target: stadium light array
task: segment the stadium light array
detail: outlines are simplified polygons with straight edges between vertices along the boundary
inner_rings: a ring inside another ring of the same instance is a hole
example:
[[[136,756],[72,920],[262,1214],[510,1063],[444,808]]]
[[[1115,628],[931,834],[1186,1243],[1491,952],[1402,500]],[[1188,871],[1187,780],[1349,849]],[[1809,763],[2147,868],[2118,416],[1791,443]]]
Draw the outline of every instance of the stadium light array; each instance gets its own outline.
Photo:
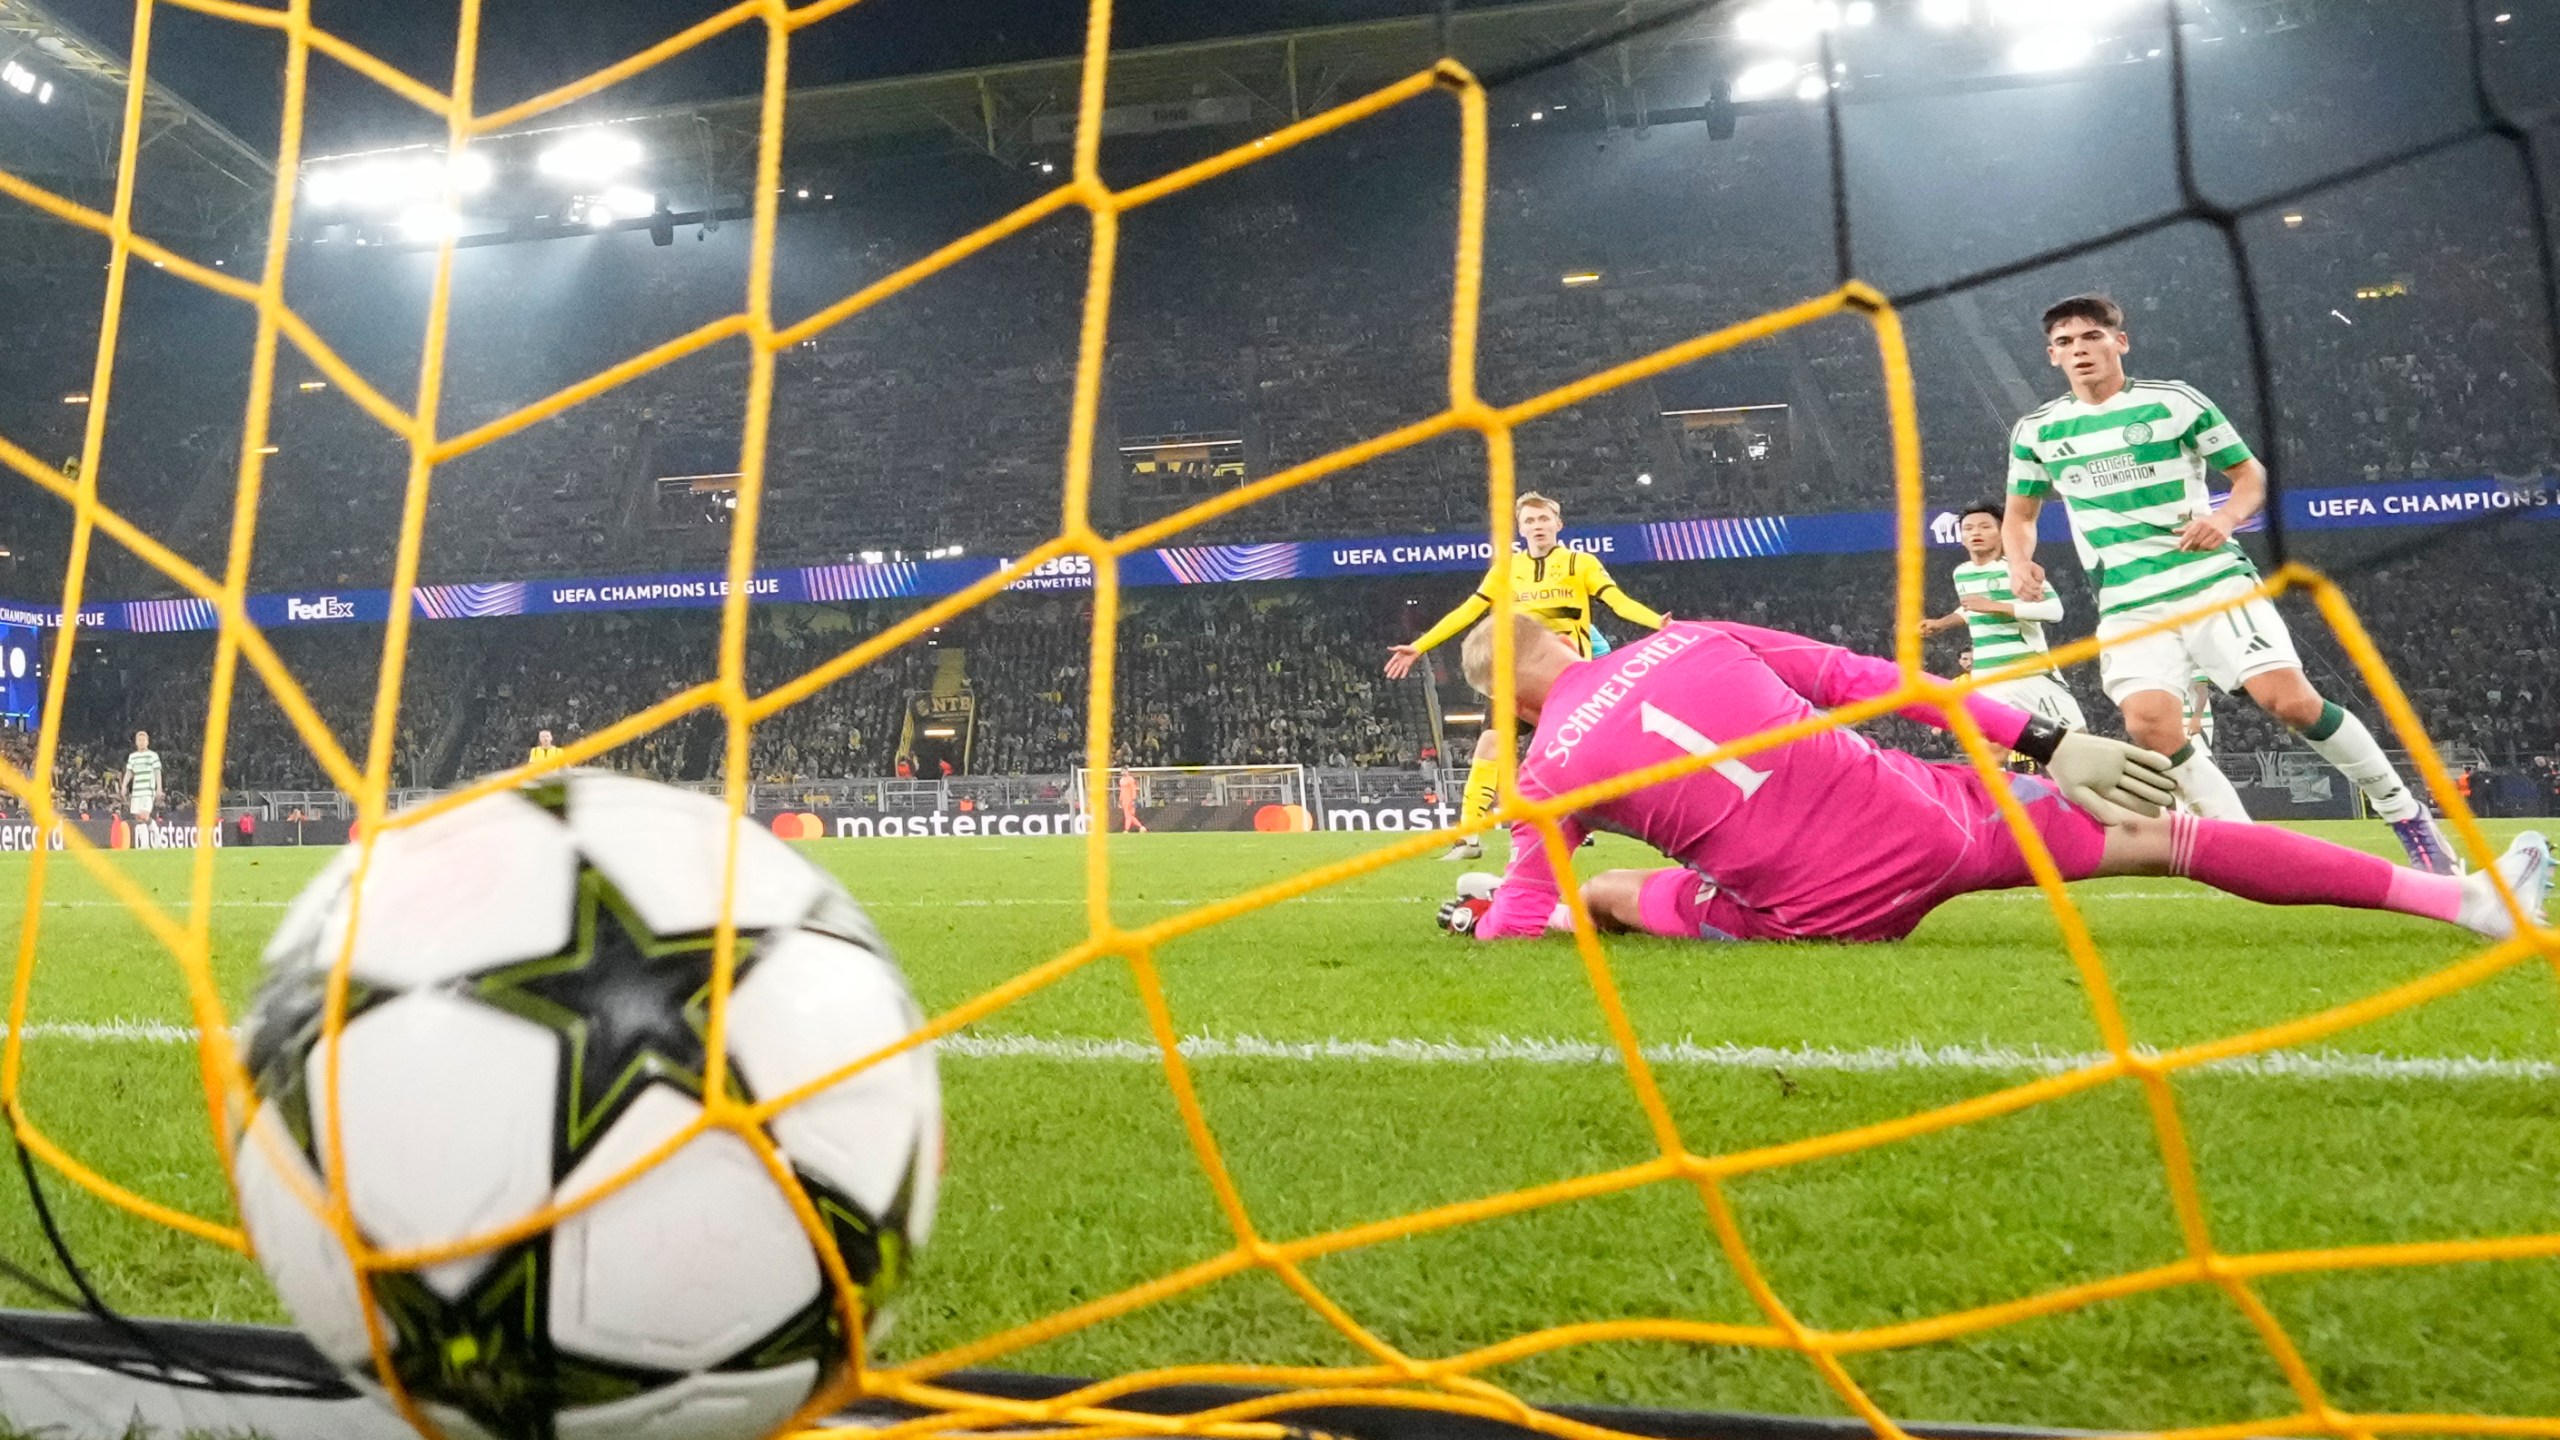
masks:
[[[1561,282],[1564,286],[1573,287],[1587,286],[1599,283],[1602,277],[1598,271],[1578,271],[1565,274],[1561,277]]]
[[[72,393],[64,395],[62,404],[75,406],[91,404],[91,396],[86,393]]]
[[[54,90],[52,83],[43,79],[35,72],[13,59],[0,66],[0,83],[22,96],[33,98],[40,104],[49,104]]]
[[[404,238],[414,241],[432,241],[462,233],[462,218],[439,202],[410,206],[399,215],[396,224]]]
[[[628,185],[609,188],[602,197],[602,204],[618,217],[625,219],[643,219],[656,212],[661,206],[655,193]]]
[[[541,151],[536,160],[536,169],[544,175],[571,181],[599,182],[613,179],[638,166],[646,153],[638,140],[631,135],[601,128],[578,130]]]
[[[304,393],[312,393],[324,391],[328,388],[326,381],[313,379],[299,382],[297,389]]]
[[[1824,32],[1871,25],[1877,16],[1873,0],[1851,0],[1845,5],[1839,0],[1759,0],[1736,15],[1735,34],[1745,42],[1795,50],[1812,45]]]
[[[1755,62],[1742,70],[1731,83],[1731,96],[1739,102],[1766,98],[1782,92],[1796,81],[1802,69],[1798,63],[1785,59],[1768,59]]]
[[[318,208],[371,211],[406,215],[423,206],[442,203],[448,186],[459,194],[475,194],[487,188],[494,174],[486,156],[469,150],[449,159],[442,152],[423,150],[399,155],[378,156],[310,166],[304,172],[303,195]]]
[[[2088,62],[2096,48],[2099,39],[2094,32],[2075,24],[2055,23],[2029,32],[2014,42],[2009,53],[2010,62],[2015,69],[2027,72],[2041,72],[2069,69]]]
[[[1956,28],[1970,23],[1973,17],[1971,0],[1921,0],[1919,12],[1923,23],[1936,28]]]

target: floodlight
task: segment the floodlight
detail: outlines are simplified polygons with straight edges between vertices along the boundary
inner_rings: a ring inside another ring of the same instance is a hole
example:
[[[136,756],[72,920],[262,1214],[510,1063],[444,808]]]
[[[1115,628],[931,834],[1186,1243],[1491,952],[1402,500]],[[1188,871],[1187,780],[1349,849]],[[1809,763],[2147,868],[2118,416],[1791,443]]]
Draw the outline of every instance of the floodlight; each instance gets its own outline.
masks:
[[[1830,87],[1819,74],[1806,74],[1797,83],[1795,93],[1800,101],[1811,102],[1822,100],[1826,95]]]
[[[578,130],[541,151],[535,165],[542,174],[570,180],[603,180],[618,176],[639,164],[644,154],[642,144],[631,135],[603,129]]]
[[[1920,15],[1924,23],[1937,28],[1955,28],[1969,23],[1972,17],[1971,0],[1921,0]]]
[[[2086,29],[2068,25],[2051,25],[2021,36],[2010,49],[2010,61],[2016,70],[2033,72],[2063,70],[2086,64],[2097,46],[2097,36]]]
[[[405,238],[418,241],[436,240],[460,234],[463,228],[461,217],[439,202],[411,206],[402,212],[395,223]]]
[[[1772,59],[1756,62],[1742,70],[1735,78],[1730,88],[1735,100],[1754,100],[1777,94],[1794,82],[1801,67],[1790,60]]]
[[[1736,33],[1744,41],[1789,49],[1809,45],[1825,30],[1836,28],[1842,20],[1839,0],[1761,0],[1736,16]]]
[[[618,186],[607,190],[601,198],[600,205],[614,216],[625,219],[642,219],[654,213],[658,207],[657,197],[650,192],[631,186]]]

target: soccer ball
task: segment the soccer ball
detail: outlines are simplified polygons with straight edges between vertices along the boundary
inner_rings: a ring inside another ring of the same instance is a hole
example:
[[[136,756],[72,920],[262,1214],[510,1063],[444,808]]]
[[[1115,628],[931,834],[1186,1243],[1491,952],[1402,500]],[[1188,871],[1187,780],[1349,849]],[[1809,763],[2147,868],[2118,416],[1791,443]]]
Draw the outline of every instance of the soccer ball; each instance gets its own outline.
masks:
[[[703,1104],[708,985],[729,823],[711,798],[614,775],[575,773],[488,797],[379,839],[358,906],[350,847],[291,904],[266,951],[266,977],[245,1029],[256,1102],[233,1148],[240,1211],[262,1266],[308,1338],[365,1390],[382,1393],[362,1306],[373,1309],[400,1385],[451,1440],[719,1440],[768,1434],[794,1416],[849,1358],[842,1304],[783,1187],[738,1134],[707,1129],[639,1178],[528,1240],[470,1256],[359,1279],[335,1233],[309,1209],[333,1157],[344,1169],[354,1225],[376,1250],[411,1250],[475,1237],[596,1189],[697,1118]],[[731,1091],[746,1100],[778,1096],[899,1040],[922,1018],[870,921],[833,880],[760,827],[741,824],[736,875],[737,962],[726,1035]],[[931,1051],[921,1047],[857,1073],[776,1116],[764,1128],[840,1247],[863,1314],[875,1315],[931,1229],[941,1154],[940,1094]],[[353,920],[357,928],[335,1079],[343,1154],[331,1156],[329,1056],[320,1042],[324,987]]]

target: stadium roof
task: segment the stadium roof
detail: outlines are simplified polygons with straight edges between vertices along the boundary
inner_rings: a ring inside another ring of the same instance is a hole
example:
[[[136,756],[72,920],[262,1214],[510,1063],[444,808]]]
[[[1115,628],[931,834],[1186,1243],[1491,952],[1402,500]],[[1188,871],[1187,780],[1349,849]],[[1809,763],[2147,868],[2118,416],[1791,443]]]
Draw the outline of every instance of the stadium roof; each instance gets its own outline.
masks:
[[[1120,51],[1110,60],[1108,133],[1127,134],[1211,125],[1287,123],[1429,66],[1446,52],[1483,74],[1550,54],[1630,23],[1685,8],[1684,0],[1537,0],[1524,4],[1456,11],[1446,21],[1427,15]],[[957,71],[798,89],[789,98],[790,141],[799,154],[918,137],[960,143],[1008,162],[1068,146],[1082,62],[1072,56]],[[1701,18],[1682,21],[1585,60],[1555,83],[1559,92],[1597,87],[1625,94],[1684,47],[1697,46],[1728,26]],[[748,95],[712,102],[671,105],[622,118],[698,145],[701,126],[708,125],[726,153],[753,147],[760,101]],[[1669,103],[1692,104],[1698,97],[1684,92]]]
[[[1453,56],[1489,80],[1512,74],[1493,99],[1495,125],[1575,129],[1707,119],[1799,105],[1791,97],[1723,102],[1719,87],[1756,52],[1737,28],[1748,7],[1681,0],[1533,0],[1521,3],[1117,51],[1111,56],[1104,129],[1114,137],[1210,128],[1268,129],[1320,111]],[[905,153],[976,151],[1006,166],[1056,160],[1070,150],[1082,59],[1067,57],[795,89],[788,97],[785,183],[823,184],[837,168]],[[743,213],[755,170],[761,98],[752,94],[627,111],[598,98],[473,144],[502,178],[535,176],[560,132],[609,123],[648,157],[644,172],[615,178],[625,192],[652,195],[677,223]],[[636,212],[598,220],[561,181],[507,185],[454,220],[466,244],[503,243],[655,224]],[[2222,0],[2213,23],[2282,30],[2333,0]],[[2023,74],[1978,56],[1939,68],[1931,89],[2062,83],[2065,73]],[[310,239],[352,219],[358,239],[410,249],[433,239],[393,232],[383,214],[368,217],[318,203]],[[378,159],[406,168],[441,148],[432,142],[311,158],[305,163],[355,176]],[[1855,94],[1877,99],[1898,82],[1862,76]],[[1937,42],[1981,51],[1985,42],[1970,34]],[[1527,69],[1557,56],[1571,57],[1529,76]]]
[[[124,56],[84,35],[36,0],[0,0],[0,67],[18,66],[28,77],[29,90],[0,89],[0,167],[99,209],[109,206],[129,72]],[[136,188],[136,220],[145,231],[172,243],[218,237],[261,214],[274,177],[272,161],[155,79],[144,93],[143,171]],[[0,232],[19,242],[52,223],[12,204],[0,206]],[[10,246],[13,255],[28,252],[22,243]]]
[[[1111,58],[1105,133],[1126,135],[1218,126],[1273,128],[1424,69],[1446,53],[1488,78],[1655,20],[1655,27],[1499,90],[1495,102],[1496,124],[1572,121],[1565,128],[1704,118],[1716,77],[1749,56],[1736,35],[1738,4],[1715,4],[1699,14],[1692,0],[1531,0],[1521,3],[1118,51]],[[956,144],[1012,165],[1063,154],[1070,148],[1082,60],[1068,57],[796,89],[788,97],[789,164],[825,165],[832,158]],[[685,193],[677,204],[720,204],[740,199],[753,167],[761,98],[749,95],[628,112],[583,107],[495,140],[501,145],[578,124],[623,123],[656,155],[681,156],[692,177],[708,177],[719,196]],[[2211,23],[2267,32],[2303,23],[2325,0],[2223,0]],[[694,192],[697,186],[662,176],[661,189]],[[1737,109],[1776,108],[1789,102],[1766,101]],[[2022,77],[2037,84],[2067,77]]]

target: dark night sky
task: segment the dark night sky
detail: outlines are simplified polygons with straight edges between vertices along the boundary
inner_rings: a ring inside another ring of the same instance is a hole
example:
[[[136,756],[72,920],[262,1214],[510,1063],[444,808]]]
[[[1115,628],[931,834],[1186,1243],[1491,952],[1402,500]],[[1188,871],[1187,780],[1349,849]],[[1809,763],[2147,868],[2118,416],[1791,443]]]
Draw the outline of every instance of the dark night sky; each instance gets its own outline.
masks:
[[[1085,8],[1075,0],[868,0],[795,38],[792,81],[809,85],[1073,54],[1080,48]],[[600,67],[727,7],[723,0],[485,0],[478,95],[483,109],[520,99]],[[254,145],[273,146],[283,50],[280,37],[163,5],[157,9],[154,75]],[[1120,0],[1114,45],[1127,47],[1430,12],[1436,0]],[[452,0],[314,0],[314,17],[323,25],[439,88],[449,81],[456,6]],[[438,123],[326,60],[315,59],[307,154],[436,137]],[[621,87],[602,108],[609,110],[741,94],[756,88],[761,57],[761,27],[747,27]],[[64,19],[120,50],[129,43],[132,7],[126,0],[49,0]]]

